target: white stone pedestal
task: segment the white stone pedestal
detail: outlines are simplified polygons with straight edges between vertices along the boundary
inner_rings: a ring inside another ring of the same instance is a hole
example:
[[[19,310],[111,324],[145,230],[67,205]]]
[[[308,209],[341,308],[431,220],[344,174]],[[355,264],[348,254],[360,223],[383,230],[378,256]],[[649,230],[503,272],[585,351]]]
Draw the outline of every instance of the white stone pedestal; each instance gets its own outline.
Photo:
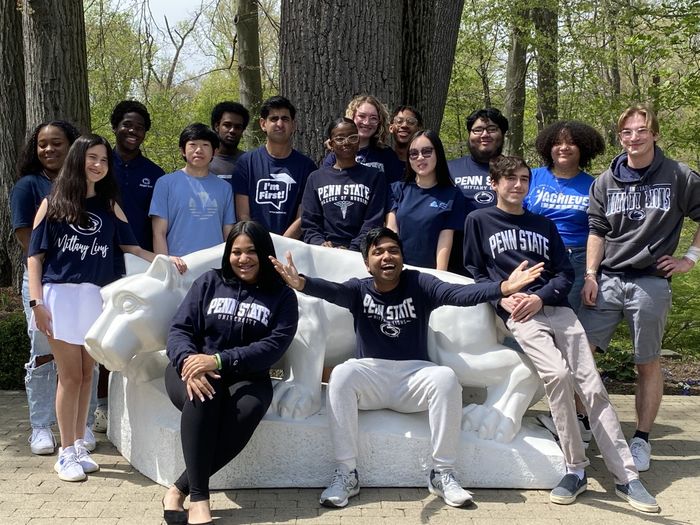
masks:
[[[323,408],[320,413],[301,421],[284,419],[268,414],[261,423],[244,451],[212,479],[211,489],[298,487],[325,487],[330,481],[334,464],[325,413]],[[111,375],[109,395],[109,424],[108,437],[122,454],[137,470],[160,484],[169,485],[178,477],[184,468],[179,432],[180,414],[167,397],[162,377],[149,382],[130,381],[120,373],[114,371]],[[462,432],[457,470],[464,487],[543,489],[553,488],[566,472],[562,453],[547,431],[525,417],[522,430],[511,443],[505,444],[479,439],[474,432]],[[425,465],[429,465],[429,431],[426,413],[402,414],[387,410],[360,412],[360,435],[358,467],[362,487],[421,487],[426,485]]]

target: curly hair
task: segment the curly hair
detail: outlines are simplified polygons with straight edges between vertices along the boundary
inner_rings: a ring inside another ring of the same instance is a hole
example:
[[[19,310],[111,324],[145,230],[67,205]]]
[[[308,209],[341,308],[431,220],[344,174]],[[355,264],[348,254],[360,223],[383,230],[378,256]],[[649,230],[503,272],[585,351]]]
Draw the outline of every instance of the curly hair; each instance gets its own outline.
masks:
[[[224,101],[215,105],[211,113],[211,128],[214,129],[220,122],[224,113],[229,112],[240,116],[243,120],[243,128],[246,129],[250,121],[250,115],[248,110],[240,103],[231,101]]]
[[[553,165],[553,161],[551,153],[552,147],[557,144],[563,139],[570,141],[578,147],[580,154],[579,167],[584,168],[589,167],[593,159],[605,151],[605,141],[599,132],[592,127],[584,123],[577,121],[558,121],[548,126],[539,133],[536,139],[535,146],[538,153],[546,165],[551,168]]]
[[[110,122],[113,130],[116,130],[126,114],[133,112],[138,114],[143,118],[145,131],[149,131],[151,127],[151,117],[145,105],[138,101],[132,100],[125,100],[118,103],[113,110],[110,117]]]
[[[62,130],[70,147],[80,135],[80,132],[74,125],[69,122],[61,120],[55,120],[53,121],[43,122],[34,128],[19,159],[17,174],[17,179],[30,174],[36,174],[41,173],[44,168],[38,156],[37,150],[38,142],[38,136],[41,130],[49,126],[53,126]]]
[[[389,129],[389,113],[385,105],[372,95],[357,95],[349,102],[344,116],[354,120],[355,114],[358,108],[364,103],[368,103],[374,106],[378,113],[379,121],[376,132],[370,139],[370,145],[382,148],[388,147]]]

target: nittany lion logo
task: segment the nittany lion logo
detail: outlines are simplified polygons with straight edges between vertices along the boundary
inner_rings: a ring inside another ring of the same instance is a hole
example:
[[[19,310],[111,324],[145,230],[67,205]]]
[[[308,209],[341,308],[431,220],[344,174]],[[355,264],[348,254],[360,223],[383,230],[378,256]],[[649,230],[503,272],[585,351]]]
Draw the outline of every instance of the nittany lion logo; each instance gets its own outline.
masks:
[[[636,209],[634,210],[630,210],[627,215],[630,220],[637,221],[641,221],[645,219],[646,215],[645,211],[640,209]]]
[[[401,330],[397,327],[391,324],[385,322],[380,325],[380,331],[385,335],[389,337],[395,338],[399,337]]]
[[[486,191],[479,191],[474,195],[474,199],[477,203],[482,204],[486,204],[490,203],[494,201],[494,196],[492,192]]]
[[[87,225],[83,226],[76,224],[69,224],[70,228],[79,234],[89,236],[94,235],[100,231],[102,226],[102,219],[97,215],[91,212],[86,212],[88,217]]]

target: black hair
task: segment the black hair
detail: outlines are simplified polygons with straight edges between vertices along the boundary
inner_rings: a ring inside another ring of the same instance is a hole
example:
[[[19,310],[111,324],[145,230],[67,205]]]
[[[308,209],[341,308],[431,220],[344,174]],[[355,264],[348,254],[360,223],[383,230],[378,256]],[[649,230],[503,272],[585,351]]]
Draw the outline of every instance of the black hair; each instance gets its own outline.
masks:
[[[139,114],[143,118],[145,130],[149,131],[151,127],[151,117],[145,105],[135,100],[125,100],[118,103],[113,110],[110,118],[110,122],[113,130],[116,130],[119,124],[123,119],[126,113],[134,112]]]
[[[74,125],[69,122],[61,120],[55,120],[51,121],[43,122],[35,127],[26,143],[25,147],[20,155],[17,172],[17,178],[31,174],[40,174],[44,168],[38,156],[37,150],[38,144],[38,135],[42,129],[49,126],[53,126],[62,130],[70,147],[80,135],[80,132]]]
[[[507,119],[497,108],[485,108],[476,110],[467,117],[467,129],[470,133],[475,122],[480,119],[486,120],[490,120],[499,127],[503,135],[505,135],[509,128],[509,124]]]
[[[64,221],[84,226],[89,222],[86,210],[87,187],[86,180],[86,157],[88,149],[102,144],[106,149],[108,164],[107,174],[99,181],[95,185],[96,196],[108,209],[113,210],[113,205],[119,198],[119,188],[113,170],[113,160],[112,149],[108,141],[102,136],[93,134],[81,135],[74,143],[69,151],[50,194],[47,218],[59,221]]]
[[[185,149],[186,144],[190,141],[201,140],[210,142],[213,149],[219,149],[220,141],[218,135],[209,127],[202,123],[194,123],[185,127],[181,133],[179,139],[179,149]]]
[[[410,105],[398,105],[393,111],[390,117],[390,124],[393,120],[395,116],[396,117],[400,112],[405,111],[409,111],[413,113],[418,122],[418,126],[422,128],[423,126],[423,119],[422,115],[414,106]]]
[[[247,235],[251,240],[255,248],[258,257],[259,269],[256,283],[259,288],[267,290],[278,290],[286,285],[269,259],[269,255],[276,257],[274,245],[269,232],[259,223],[255,221],[238,221],[233,227],[227,238],[221,264],[221,273],[223,280],[230,285],[240,282],[230,263],[230,256],[235,239],[241,235]]]
[[[503,177],[514,174],[512,173],[521,168],[527,168],[529,180],[531,180],[531,169],[524,159],[518,156],[509,156],[499,155],[489,160],[489,174],[491,181],[495,183]]]
[[[425,136],[432,144],[437,160],[435,171],[437,185],[441,187],[454,186],[454,182],[450,176],[447,161],[443,144],[437,133],[432,130],[429,129],[425,130],[420,130],[413,134],[409,141],[409,151],[413,142],[421,136]],[[407,160],[406,168],[405,182],[415,182],[416,178],[416,173],[411,164],[410,158]]]
[[[398,245],[402,255],[403,255],[403,245],[397,233],[387,227],[381,226],[372,228],[361,241],[360,248],[361,253],[364,260],[367,261],[368,259],[369,252],[372,246],[376,245],[380,238],[387,237],[395,241]]]
[[[544,128],[538,135],[535,142],[535,146],[538,153],[546,165],[551,168],[553,165],[553,160],[551,154],[552,147],[557,144],[562,137],[570,140],[578,147],[580,154],[579,167],[584,168],[589,167],[592,160],[605,151],[605,141],[601,134],[592,127],[584,123],[577,121],[558,121]]]
[[[219,123],[225,112],[237,114],[243,118],[243,127],[247,129],[250,119],[250,115],[248,110],[240,103],[231,101],[224,101],[215,105],[211,113],[211,126],[213,130]]]
[[[345,117],[339,117],[328,124],[326,131],[326,138],[330,140],[332,131],[342,124],[349,124],[357,130],[357,126],[352,119]]]
[[[260,118],[266,119],[272,109],[288,109],[291,119],[294,120],[296,115],[296,110],[293,104],[285,97],[277,95],[269,98],[262,103],[260,110]]]

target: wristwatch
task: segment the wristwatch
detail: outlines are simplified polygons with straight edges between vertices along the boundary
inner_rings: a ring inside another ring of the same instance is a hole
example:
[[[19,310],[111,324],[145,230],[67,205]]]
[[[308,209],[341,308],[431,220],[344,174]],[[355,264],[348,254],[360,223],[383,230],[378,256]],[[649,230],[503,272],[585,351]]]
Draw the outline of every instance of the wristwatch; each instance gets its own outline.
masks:
[[[44,303],[42,299],[31,299],[29,302],[30,309],[31,308],[33,308],[39,305],[44,305]]]

